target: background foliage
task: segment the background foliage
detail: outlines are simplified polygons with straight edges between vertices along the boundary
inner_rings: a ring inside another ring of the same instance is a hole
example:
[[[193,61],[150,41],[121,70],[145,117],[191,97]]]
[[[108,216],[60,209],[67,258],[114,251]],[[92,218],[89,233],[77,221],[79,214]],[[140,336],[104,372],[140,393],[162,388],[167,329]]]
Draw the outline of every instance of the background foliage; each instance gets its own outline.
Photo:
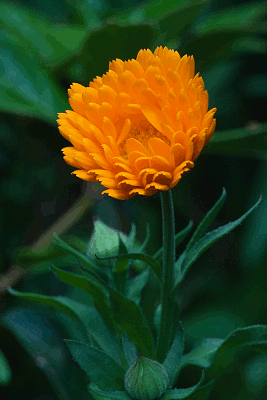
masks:
[[[159,195],[148,198],[138,197],[122,202],[100,195],[101,189],[98,185],[84,183],[71,174],[72,169],[62,159],[60,148],[67,146],[56,127],[56,113],[70,108],[67,101],[67,90],[72,81],[86,85],[96,76],[106,72],[109,60],[135,58],[139,48],[152,48],[161,45],[195,56],[196,71],[201,73],[210,97],[210,108],[217,107],[217,129],[213,138],[198,160],[194,169],[173,190],[177,230],[185,227],[191,218],[197,224],[220,196],[223,186],[227,189],[228,199],[212,228],[237,218],[263,195],[263,203],[243,225],[210,249],[189,273],[179,292],[188,351],[195,339],[209,336],[223,338],[233,329],[252,324],[266,324],[267,281],[266,276],[267,243],[266,239],[267,213],[266,179],[267,131],[266,113],[267,81],[267,6],[265,2],[198,0],[157,0],[146,2],[138,0],[47,0],[43,2],[23,0],[0,4],[0,64],[1,110],[0,153],[1,180],[0,185],[0,229],[1,233],[0,276],[1,315],[0,394],[4,399],[63,400],[86,399],[81,390],[88,380],[72,359],[60,337],[83,340],[82,332],[62,313],[12,297],[5,292],[8,284],[20,290],[52,295],[66,295],[70,290],[51,273],[47,259],[52,257],[55,266],[75,266],[76,259],[65,255],[50,242],[53,230],[78,249],[85,250],[93,228],[92,217],[97,216],[114,228],[129,232],[131,222],[136,222],[139,241],[145,238],[145,221],[149,221],[155,238],[147,245],[151,255],[161,244],[161,219]],[[266,397],[267,356],[231,350],[231,364],[225,358],[224,373],[211,392],[210,400],[260,400]],[[180,377],[180,387],[188,387],[198,380],[193,366],[188,366]],[[153,305],[155,288],[152,281],[143,294],[142,303],[147,311]],[[91,300],[78,290],[71,289],[73,298],[91,304]]]

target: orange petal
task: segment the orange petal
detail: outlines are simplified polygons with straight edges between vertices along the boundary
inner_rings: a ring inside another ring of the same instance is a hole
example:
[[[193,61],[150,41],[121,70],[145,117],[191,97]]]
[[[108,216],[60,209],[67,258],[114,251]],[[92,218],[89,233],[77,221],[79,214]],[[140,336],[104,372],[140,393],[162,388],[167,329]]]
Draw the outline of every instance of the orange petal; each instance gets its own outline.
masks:
[[[87,88],[82,85],[77,83],[73,83],[70,87],[71,87],[71,90],[75,93],[80,93],[82,94],[86,89]]]
[[[167,160],[171,159],[170,158],[170,151],[171,149],[169,145],[168,145],[162,140],[158,138],[154,137],[149,140],[149,146],[153,155],[156,155],[164,157]]]
[[[79,178],[86,181],[97,182],[95,178],[92,174],[88,174],[88,172],[84,170],[77,170],[72,172],[72,174],[76,175]]]
[[[133,138],[130,138],[126,140],[126,148],[128,156],[131,152],[136,151],[140,153],[145,156],[149,156],[149,154],[148,152],[142,144],[137,140]]]
[[[162,123],[165,123],[161,110],[151,105],[147,104],[142,104],[141,109],[143,113],[143,114],[146,118],[158,131],[162,133]]]
[[[124,62],[122,60],[118,59],[116,59],[109,63],[109,69],[113,71],[117,74],[119,75],[120,74],[123,72],[124,72]]]
[[[171,153],[173,157],[173,161],[174,167],[175,168],[182,163],[185,159],[185,150],[184,146],[181,145],[183,144],[177,143],[171,148]]]
[[[137,159],[136,158],[135,165],[136,170],[140,171],[146,168],[149,168],[150,166],[150,157],[141,157]]]
[[[129,199],[135,195],[137,193],[134,193],[130,194],[121,190],[113,189],[108,189],[104,191],[100,194],[108,194],[109,196],[119,200],[125,200]]]
[[[100,105],[99,112],[99,116],[100,120],[103,120],[104,117],[108,117],[109,119],[113,120],[116,114],[115,113],[114,108],[111,104],[104,102]]]
[[[117,145],[119,146],[119,145],[126,137],[129,133],[131,128],[131,121],[128,119],[126,119],[124,123],[124,125],[120,133],[119,137],[117,141]]]
[[[156,182],[153,182],[145,186],[146,191],[147,190],[151,188],[153,188],[157,190],[160,190],[165,191],[169,189],[169,186],[161,184]]]
[[[125,65],[125,69],[126,69],[132,72],[134,76],[138,79],[143,77],[144,75],[144,71],[142,67],[137,60],[133,59],[128,61],[127,61]]]
[[[114,139],[115,141],[117,138],[117,131],[115,126],[111,120],[107,117],[105,117],[103,118],[102,129],[103,133],[107,136],[112,136]]]
[[[84,138],[83,141],[84,148],[88,154],[93,153],[98,153],[98,152],[102,153],[102,150],[99,144],[98,143],[87,138]]]
[[[113,104],[114,102],[114,100],[117,95],[117,93],[110,87],[106,85],[103,85],[99,88],[98,92],[99,100],[102,104],[102,102],[106,102],[110,104]]]
[[[92,153],[91,156],[92,156],[94,160],[98,165],[99,166],[104,169],[110,170],[111,168],[110,164],[107,161],[104,156],[100,155],[101,154]]]
[[[172,176],[169,172],[161,171],[155,174],[153,178],[153,181],[163,185],[169,185],[172,181]]]
[[[158,171],[171,171],[172,169],[171,165],[168,162],[164,157],[158,156],[153,156],[151,159],[151,168],[153,168],[157,170]]]
[[[158,100],[157,96],[153,90],[151,88],[147,87],[148,88],[142,88],[140,91],[140,100],[141,104],[144,103],[145,103],[149,104],[153,106],[157,106],[158,104]]]
[[[100,176],[96,177],[97,181],[101,182],[101,184],[107,188],[111,189],[115,189],[117,188],[117,184],[115,180],[113,179],[108,178]]]
[[[95,89],[91,87],[87,87],[83,93],[82,96],[83,96],[83,100],[86,106],[87,105],[90,103],[98,103],[99,101],[98,95],[98,91]]]
[[[101,127],[102,123],[99,117],[99,113],[100,105],[95,103],[89,103],[85,108],[85,112],[88,119],[88,120],[96,126],[99,127]]]

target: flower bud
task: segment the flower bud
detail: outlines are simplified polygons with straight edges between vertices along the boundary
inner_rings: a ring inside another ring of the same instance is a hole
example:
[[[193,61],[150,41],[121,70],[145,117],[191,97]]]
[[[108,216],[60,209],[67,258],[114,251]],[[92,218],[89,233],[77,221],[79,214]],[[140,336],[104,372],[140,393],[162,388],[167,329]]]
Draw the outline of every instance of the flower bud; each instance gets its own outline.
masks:
[[[133,399],[144,400],[152,400],[158,398],[167,390],[169,383],[169,378],[165,368],[163,365],[156,361],[145,357],[138,353],[138,358],[136,362],[128,369],[125,375],[125,389],[128,393]]]

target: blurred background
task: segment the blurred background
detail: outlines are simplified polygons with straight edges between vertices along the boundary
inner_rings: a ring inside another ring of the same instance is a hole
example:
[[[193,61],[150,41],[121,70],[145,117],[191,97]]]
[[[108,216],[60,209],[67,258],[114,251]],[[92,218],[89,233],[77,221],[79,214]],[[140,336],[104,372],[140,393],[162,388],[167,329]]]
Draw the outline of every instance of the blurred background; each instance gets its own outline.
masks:
[[[149,221],[155,239],[148,244],[147,252],[152,255],[161,243],[160,195],[144,198],[139,196],[123,202],[102,195],[100,185],[83,182],[70,173],[74,169],[63,161],[61,151],[68,143],[57,131],[57,113],[69,109],[67,91],[71,83],[76,82],[87,86],[94,77],[106,73],[110,60],[135,58],[141,48],[155,49],[159,44],[195,57],[196,69],[203,77],[210,99],[210,108],[217,107],[217,127],[213,138],[196,162],[196,166],[173,190],[176,218],[176,231],[183,229],[192,218],[195,227],[220,196],[224,186],[228,194],[226,204],[211,228],[215,228],[239,217],[263,195],[262,203],[242,225],[218,242],[199,259],[188,275],[179,293],[179,299],[182,304],[182,320],[186,327],[187,351],[197,338],[210,337],[223,338],[236,328],[254,324],[267,324],[267,282],[266,278],[267,240],[267,11],[267,2],[227,0],[156,0],[152,1],[132,0],[20,0],[0,4],[0,108],[1,112],[0,147],[0,233],[1,237],[0,266],[0,399],[59,400],[89,399],[85,391],[87,381],[83,373],[72,360],[61,337],[79,339],[82,333],[63,313],[13,297],[5,289],[10,285],[18,290],[53,295],[67,295],[90,304],[85,294],[64,285],[49,271],[49,258],[56,265],[70,267],[78,263],[75,259],[64,255],[51,241],[53,231],[81,251],[85,250],[93,228],[93,217],[97,216],[110,226],[129,233],[132,221],[137,225],[137,237],[141,242],[145,236],[145,221]],[[233,352],[223,360],[224,373],[211,392],[210,400],[262,400],[267,398],[266,380],[267,356],[242,350]],[[195,384],[199,372],[192,367],[184,370],[179,379],[180,388]],[[153,281],[143,293],[143,304],[146,311],[155,300]],[[177,254],[183,250],[183,243],[178,249]]]

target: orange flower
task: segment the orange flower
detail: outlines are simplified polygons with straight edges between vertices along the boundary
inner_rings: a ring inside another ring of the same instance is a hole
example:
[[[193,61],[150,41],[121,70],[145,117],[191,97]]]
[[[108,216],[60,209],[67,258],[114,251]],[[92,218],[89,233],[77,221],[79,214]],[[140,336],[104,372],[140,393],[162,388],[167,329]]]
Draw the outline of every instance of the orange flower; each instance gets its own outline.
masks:
[[[75,82],[69,90],[69,101],[73,111],[59,114],[59,132],[74,145],[63,149],[65,162],[79,169],[73,172],[79,178],[93,182],[99,181],[108,190],[102,191],[112,197],[124,200],[138,194],[149,196],[160,190],[167,190],[174,187],[179,181],[183,173],[194,166],[194,161],[211,138],[215,129],[214,108],[208,111],[208,93],[204,89],[203,79],[198,74],[194,75],[194,57],[185,55],[181,58],[178,52],[166,48],[158,47],[153,53],[149,50],[140,50],[136,58],[124,62],[120,59],[110,62],[109,71],[101,77],[97,77],[87,88]]]

